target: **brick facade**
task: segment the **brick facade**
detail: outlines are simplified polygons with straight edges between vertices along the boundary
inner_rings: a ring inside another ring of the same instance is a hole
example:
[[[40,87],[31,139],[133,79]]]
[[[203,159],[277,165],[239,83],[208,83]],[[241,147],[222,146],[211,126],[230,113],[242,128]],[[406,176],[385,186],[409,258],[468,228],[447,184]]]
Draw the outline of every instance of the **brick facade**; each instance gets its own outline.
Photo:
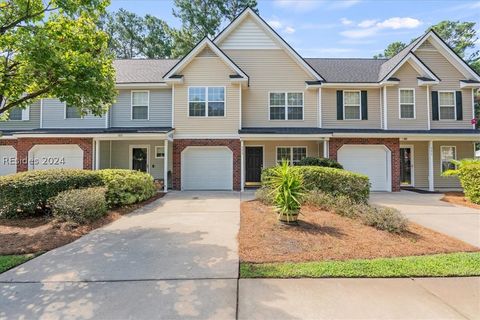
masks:
[[[7,139],[0,139],[0,145],[9,145],[14,147],[17,151],[17,172],[28,171],[28,152],[36,145],[70,144],[77,144],[83,151],[83,169],[89,170],[93,168],[92,158],[93,150],[93,139],[89,138],[62,138],[29,138]]]
[[[175,139],[173,142],[173,188],[176,190],[181,190],[181,154],[184,149],[190,146],[227,146],[233,153],[233,189],[237,191],[241,190],[241,144],[239,139]]]
[[[392,169],[391,167],[392,177],[392,191],[396,192],[400,191],[400,142],[398,138],[332,138],[329,142],[329,152],[330,158],[337,160],[337,153],[340,148],[346,144],[361,145],[385,145],[391,152],[392,160],[391,158]]]

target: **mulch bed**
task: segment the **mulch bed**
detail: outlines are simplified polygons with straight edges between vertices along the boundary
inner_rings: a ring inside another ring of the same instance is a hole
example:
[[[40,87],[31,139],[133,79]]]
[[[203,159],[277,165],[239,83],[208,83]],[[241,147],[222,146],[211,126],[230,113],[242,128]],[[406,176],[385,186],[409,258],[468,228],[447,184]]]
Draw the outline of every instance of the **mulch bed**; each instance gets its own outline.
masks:
[[[303,206],[299,226],[287,226],[279,223],[272,208],[264,205],[258,201],[251,201],[241,203],[241,224],[239,236],[239,254],[242,262],[262,263],[271,262],[293,262],[331,260],[364,259],[387,257],[413,256],[440,253],[480,251],[480,249],[458,240],[413,223],[409,223],[408,231],[402,234],[393,234],[367,226],[356,220],[347,218],[312,207]]]
[[[0,255],[21,254],[45,252],[69,243],[96,229],[106,225],[118,219],[123,215],[127,214],[164,196],[164,193],[158,193],[152,198],[143,202],[129,206],[109,210],[106,216],[90,224],[84,225],[79,225],[67,222],[60,222],[50,218],[40,218],[18,219],[13,220],[9,219],[0,219]]]
[[[480,205],[472,203],[467,199],[465,197],[464,193],[460,192],[446,192],[444,196],[441,200],[447,202],[464,206],[477,209],[480,209]]]

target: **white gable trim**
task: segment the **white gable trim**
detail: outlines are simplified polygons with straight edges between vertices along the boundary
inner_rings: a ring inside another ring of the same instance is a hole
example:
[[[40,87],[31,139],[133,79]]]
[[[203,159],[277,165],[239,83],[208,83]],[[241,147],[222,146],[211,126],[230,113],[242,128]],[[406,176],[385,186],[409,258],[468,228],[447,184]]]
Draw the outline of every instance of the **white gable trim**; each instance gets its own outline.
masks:
[[[406,62],[409,62],[412,67],[421,75],[423,75],[422,72],[430,77],[436,81],[439,81],[438,77],[427,68],[424,63],[419,60],[411,51],[409,54],[405,56],[403,60],[400,61],[394,69],[393,69],[387,74],[382,82],[383,83],[388,79],[394,75]]]
[[[436,47],[441,49],[442,53],[449,62],[453,65],[468,79],[469,76],[478,81],[480,81],[480,76],[476,74],[466,62],[462,59],[450,48],[446,44],[435,32],[429,31],[426,36],[420,41],[415,46],[411,51],[413,52],[417,50],[427,39],[432,39],[432,45]]]
[[[292,47],[271,28],[265,21],[250,8],[246,8],[242,14],[241,14],[229,25],[214,39],[214,43],[218,45],[247,17],[250,17],[256,21],[260,26],[264,28],[266,32],[270,35],[283,47],[290,57],[300,65],[305,71],[313,76],[317,80],[324,81],[324,79],[307,63],[304,60]]]
[[[224,63],[228,66],[235,72],[240,75],[243,79],[248,80],[248,76],[237,66],[209,39],[207,37],[203,40],[182,59],[164,76],[164,81],[174,81],[174,79],[169,79],[171,76],[176,74],[185,68],[204,48],[209,47],[217,56],[221,58]]]

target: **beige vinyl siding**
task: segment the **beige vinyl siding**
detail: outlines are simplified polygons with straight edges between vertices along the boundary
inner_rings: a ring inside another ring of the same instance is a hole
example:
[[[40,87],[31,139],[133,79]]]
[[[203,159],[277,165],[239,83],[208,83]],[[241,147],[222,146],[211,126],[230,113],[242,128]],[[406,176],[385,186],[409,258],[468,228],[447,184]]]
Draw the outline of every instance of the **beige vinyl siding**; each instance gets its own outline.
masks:
[[[387,91],[388,113],[388,129],[409,130],[407,129],[428,130],[428,118],[429,114],[427,106],[427,91],[426,87],[419,87],[417,77],[421,76],[416,71],[409,63],[405,63],[393,76],[401,80],[399,86],[388,87]],[[400,119],[399,110],[400,110],[399,91],[402,88],[415,90],[415,119]]]
[[[198,57],[217,57],[215,53],[208,47],[207,47],[201,51],[197,56]]]
[[[184,76],[184,84],[175,84],[174,93],[175,91],[175,114],[174,119],[175,133],[179,135],[216,135],[227,134],[229,135],[238,134],[239,126],[239,103],[240,95],[239,84],[231,84],[229,76],[235,73],[219,58],[202,58],[196,58],[181,71]],[[220,86],[225,87],[225,117],[189,117],[188,98],[188,88],[191,86]]]
[[[441,80],[439,84],[431,87],[430,89],[436,91],[448,90],[455,91],[461,90],[459,81],[465,79],[465,76],[459,71],[438,51],[420,50],[415,53]],[[473,117],[472,110],[471,89],[466,90],[462,90],[463,110],[463,121],[450,120],[432,121],[431,126],[432,129],[461,128],[472,128],[471,121]]]
[[[432,45],[430,41],[427,40],[425,41],[421,44],[417,50],[436,50],[434,46]]]
[[[376,88],[375,89],[359,88],[352,88],[345,89],[325,88],[322,89],[322,128],[362,128],[377,129],[381,128],[381,117],[382,113],[381,106],[381,90]],[[368,120],[337,120],[337,98],[336,94],[337,90],[352,90],[367,91],[368,101]]]
[[[248,17],[237,26],[236,29],[231,32],[219,45],[222,50],[233,49],[278,49],[279,47],[275,40],[256,22],[252,18]]]
[[[428,141],[417,141],[413,142],[409,141],[404,143],[401,143],[401,147],[406,146],[413,146],[414,157],[413,159],[414,183],[414,187],[424,189],[428,189],[429,185],[428,176]]]
[[[312,79],[295,61],[282,50],[225,50],[226,54],[245,72],[250,76],[250,86],[243,90],[242,99],[242,119],[243,127],[318,127],[318,90],[306,90],[305,81]],[[269,120],[269,92],[304,92],[304,120]]]
[[[265,141],[245,141],[245,147],[252,146],[262,146],[264,154],[264,168],[272,167],[276,165],[276,147],[307,147],[307,157],[323,157],[323,141]]]
[[[456,146],[456,150],[457,160],[468,158],[473,158],[474,156],[473,142],[469,141],[460,142],[452,141],[446,141],[444,142],[434,142],[433,146],[434,150],[434,184],[436,189],[439,188],[439,189],[444,188],[446,189],[451,188],[460,188],[461,186],[457,177],[443,177],[441,174],[441,159],[440,150],[441,146]]]

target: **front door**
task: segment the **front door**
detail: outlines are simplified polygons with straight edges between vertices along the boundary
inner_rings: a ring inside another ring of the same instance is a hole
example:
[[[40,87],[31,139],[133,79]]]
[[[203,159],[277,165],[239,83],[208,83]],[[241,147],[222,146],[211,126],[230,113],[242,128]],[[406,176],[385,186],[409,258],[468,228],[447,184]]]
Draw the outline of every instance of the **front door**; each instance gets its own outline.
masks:
[[[245,181],[247,185],[256,185],[260,184],[261,180],[261,174],[263,166],[263,147],[246,147],[245,155],[245,159],[246,173]]]
[[[413,162],[412,164],[413,151],[412,147],[401,147],[400,150],[400,173],[401,185],[406,186],[413,186]]]
[[[140,171],[143,172],[147,172],[148,168],[148,148],[134,147],[131,149],[132,155],[131,162],[132,160],[131,166],[132,170]]]

